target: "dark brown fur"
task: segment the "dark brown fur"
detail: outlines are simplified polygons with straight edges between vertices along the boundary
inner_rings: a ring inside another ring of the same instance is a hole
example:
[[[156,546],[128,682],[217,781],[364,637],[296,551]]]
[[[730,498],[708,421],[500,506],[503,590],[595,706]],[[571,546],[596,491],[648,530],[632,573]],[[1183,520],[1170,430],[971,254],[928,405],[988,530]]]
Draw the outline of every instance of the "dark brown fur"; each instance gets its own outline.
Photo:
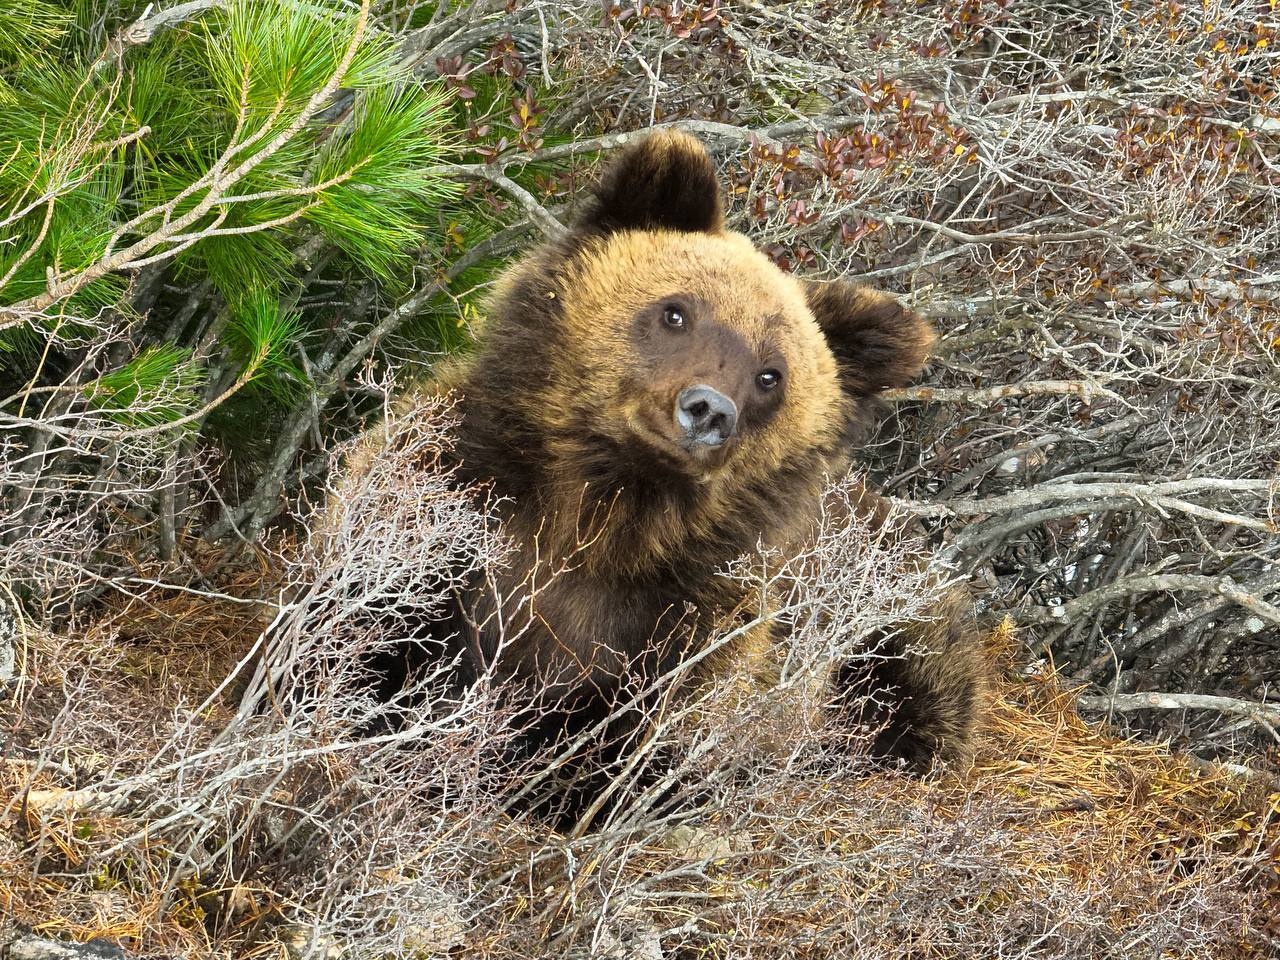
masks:
[[[457,389],[461,396],[457,454],[462,479],[490,484],[509,502],[505,522],[519,550],[495,585],[476,585],[437,632],[458,634],[471,676],[492,664],[502,677],[534,683],[547,699],[569,704],[532,731],[533,741],[551,740],[580,728],[706,641],[725,615],[743,602],[742,590],[720,575],[726,564],[763,543],[794,551],[809,537],[825,482],[844,473],[871,399],[883,389],[904,385],[921,370],[934,336],[928,324],[887,296],[845,283],[800,283],[778,270],[742,236],[725,232],[714,168],[700,143],[686,135],[664,131],[627,148],[605,174],[581,220],[565,239],[533,249],[500,282],[475,354],[442,371],[435,389]],[[879,744],[883,752],[921,763],[966,752],[979,711],[986,672],[963,596],[942,592],[940,620],[907,626],[893,643],[901,650],[925,648],[861,673],[846,669],[838,679],[841,692],[890,686],[900,704]],[[741,412],[739,432],[722,449],[686,449],[671,427],[672,398],[689,383],[707,383],[734,399]],[[749,632],[734,657],[770,656],[785,639],[778,625]],[[782,387],[766,394],[755,377],[761,367],[782,374]],[[688,318],[683,331],[662,326],[673,302]],[[868,492],[862,504],[869,516],[882,517],[882,503]],[[637,729],[623,721],[613,731],[623,741]]]

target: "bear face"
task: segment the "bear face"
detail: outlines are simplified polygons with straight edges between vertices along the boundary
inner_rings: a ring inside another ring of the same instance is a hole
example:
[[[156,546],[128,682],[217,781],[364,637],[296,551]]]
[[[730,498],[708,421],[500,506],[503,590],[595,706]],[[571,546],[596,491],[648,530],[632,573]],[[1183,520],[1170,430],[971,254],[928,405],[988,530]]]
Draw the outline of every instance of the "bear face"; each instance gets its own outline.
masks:
[[[928,324],[887,296],[845,283],[804,283],[780,270],[743,235],[725,230],[715,170],[702,144],[684,133],[663,130],[631,146],[611,165],[568,237],[533,251],[499,283],[477,356],[456,380],[464,392],[463,464],[471,463],[476,479],[499,478],[500,490],[527,504],[544,537],[592,532],[598,557],[615,573],[668,575],[675,560],[705,575],[760,542],[789,542],[801,517],[812,512],[823,481],[845,469],[852,442],[876,392],[905,384],[921,370],[934,336]]]
[[[591,242],[563,275],[563,320],[572,337],[595,343],[590,363],[567,357],[564,375],[580,382],[581,407],[570,414],[639,459],[702,484],[714,483],[719,474],[777,470],[793,453],[791,439],[805,436],[814,447],[835,443],[847,413],[835,361],[798,285],[740,235],[625,231]]]

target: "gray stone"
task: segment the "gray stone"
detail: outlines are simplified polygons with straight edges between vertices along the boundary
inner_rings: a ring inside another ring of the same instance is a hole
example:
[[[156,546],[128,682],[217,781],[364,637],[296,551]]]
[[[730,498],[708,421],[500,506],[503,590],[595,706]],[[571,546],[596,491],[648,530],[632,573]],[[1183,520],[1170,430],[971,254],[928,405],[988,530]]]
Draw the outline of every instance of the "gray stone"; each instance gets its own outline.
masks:
[[[308,924],[291,924],[283,927],[277,932],[278,939],[284,946],[290,960],[339,960],[347,954],[345,947],[321,933],[316,927]]]
[[[422,957],[442,956],[465,943],[467,931],[467,926],[463,918],[461,907],[453,898],[442,892],[439,901],[428,909],[420,909],[415,911],[405,930],[404,947],[415,956]]]
[[[661,838],[663,847],[680,857],[692,862],[722,860],[750,849],[750,842],[747,838],[727,835],[701,827],[684,824],[672,829]]]
[[[0,960],[127,960],[127,955],[121,948],[104,940],[93,940],[83,943],[56,940],[30,935],[21,935],[6,944],[0,944]]]
[[[637,911],[626,910],[609,926],[602,930],[598,942],[594,945],[593,956],[602,960],[666,960],[659,932],[656,927]]]
[[[16,679],[17,673],[16,659],[17,651],[18,624],[16,615],[4,593],[0,589],[0,692]]]

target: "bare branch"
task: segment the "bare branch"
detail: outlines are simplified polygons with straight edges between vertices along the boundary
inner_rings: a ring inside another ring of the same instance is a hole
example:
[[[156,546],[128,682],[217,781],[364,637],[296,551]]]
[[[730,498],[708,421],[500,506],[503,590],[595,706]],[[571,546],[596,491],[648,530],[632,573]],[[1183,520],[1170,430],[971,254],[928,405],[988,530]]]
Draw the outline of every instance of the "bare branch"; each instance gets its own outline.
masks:
[[[1100,397],[1115,401],[1123,401],[1120,396],[1100,385],[1085,381],[1036,381],[982,388],[965,389],[919,386],[887,390],[881,396],[886,400],[898,402],[912,401],[983,404],[997,402],[1003,399],[1032,396],[1076,396],[1087,404]]]
[[[1181,693],[1163,693],[1149,692],[1078,697],[1078,704],[1085,709],[1111,713],[1141,710],[1211,710],[1245,717],[1267,730],[1276,741],[1280,743],[1280,706],[1243,700],[1229,697]]]

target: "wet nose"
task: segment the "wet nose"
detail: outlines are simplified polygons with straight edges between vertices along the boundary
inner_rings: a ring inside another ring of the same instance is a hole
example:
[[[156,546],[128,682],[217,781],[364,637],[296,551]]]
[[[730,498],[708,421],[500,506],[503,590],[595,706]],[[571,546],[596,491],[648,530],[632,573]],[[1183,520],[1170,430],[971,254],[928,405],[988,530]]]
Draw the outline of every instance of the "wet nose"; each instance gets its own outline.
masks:
[[[737,408],[733,400],[711,387],[699,384],[687,388],[680,393],[677,399],[675,414],[676,423],[691,442],[712,447],[720,446],[733,436],[738,416]]]

